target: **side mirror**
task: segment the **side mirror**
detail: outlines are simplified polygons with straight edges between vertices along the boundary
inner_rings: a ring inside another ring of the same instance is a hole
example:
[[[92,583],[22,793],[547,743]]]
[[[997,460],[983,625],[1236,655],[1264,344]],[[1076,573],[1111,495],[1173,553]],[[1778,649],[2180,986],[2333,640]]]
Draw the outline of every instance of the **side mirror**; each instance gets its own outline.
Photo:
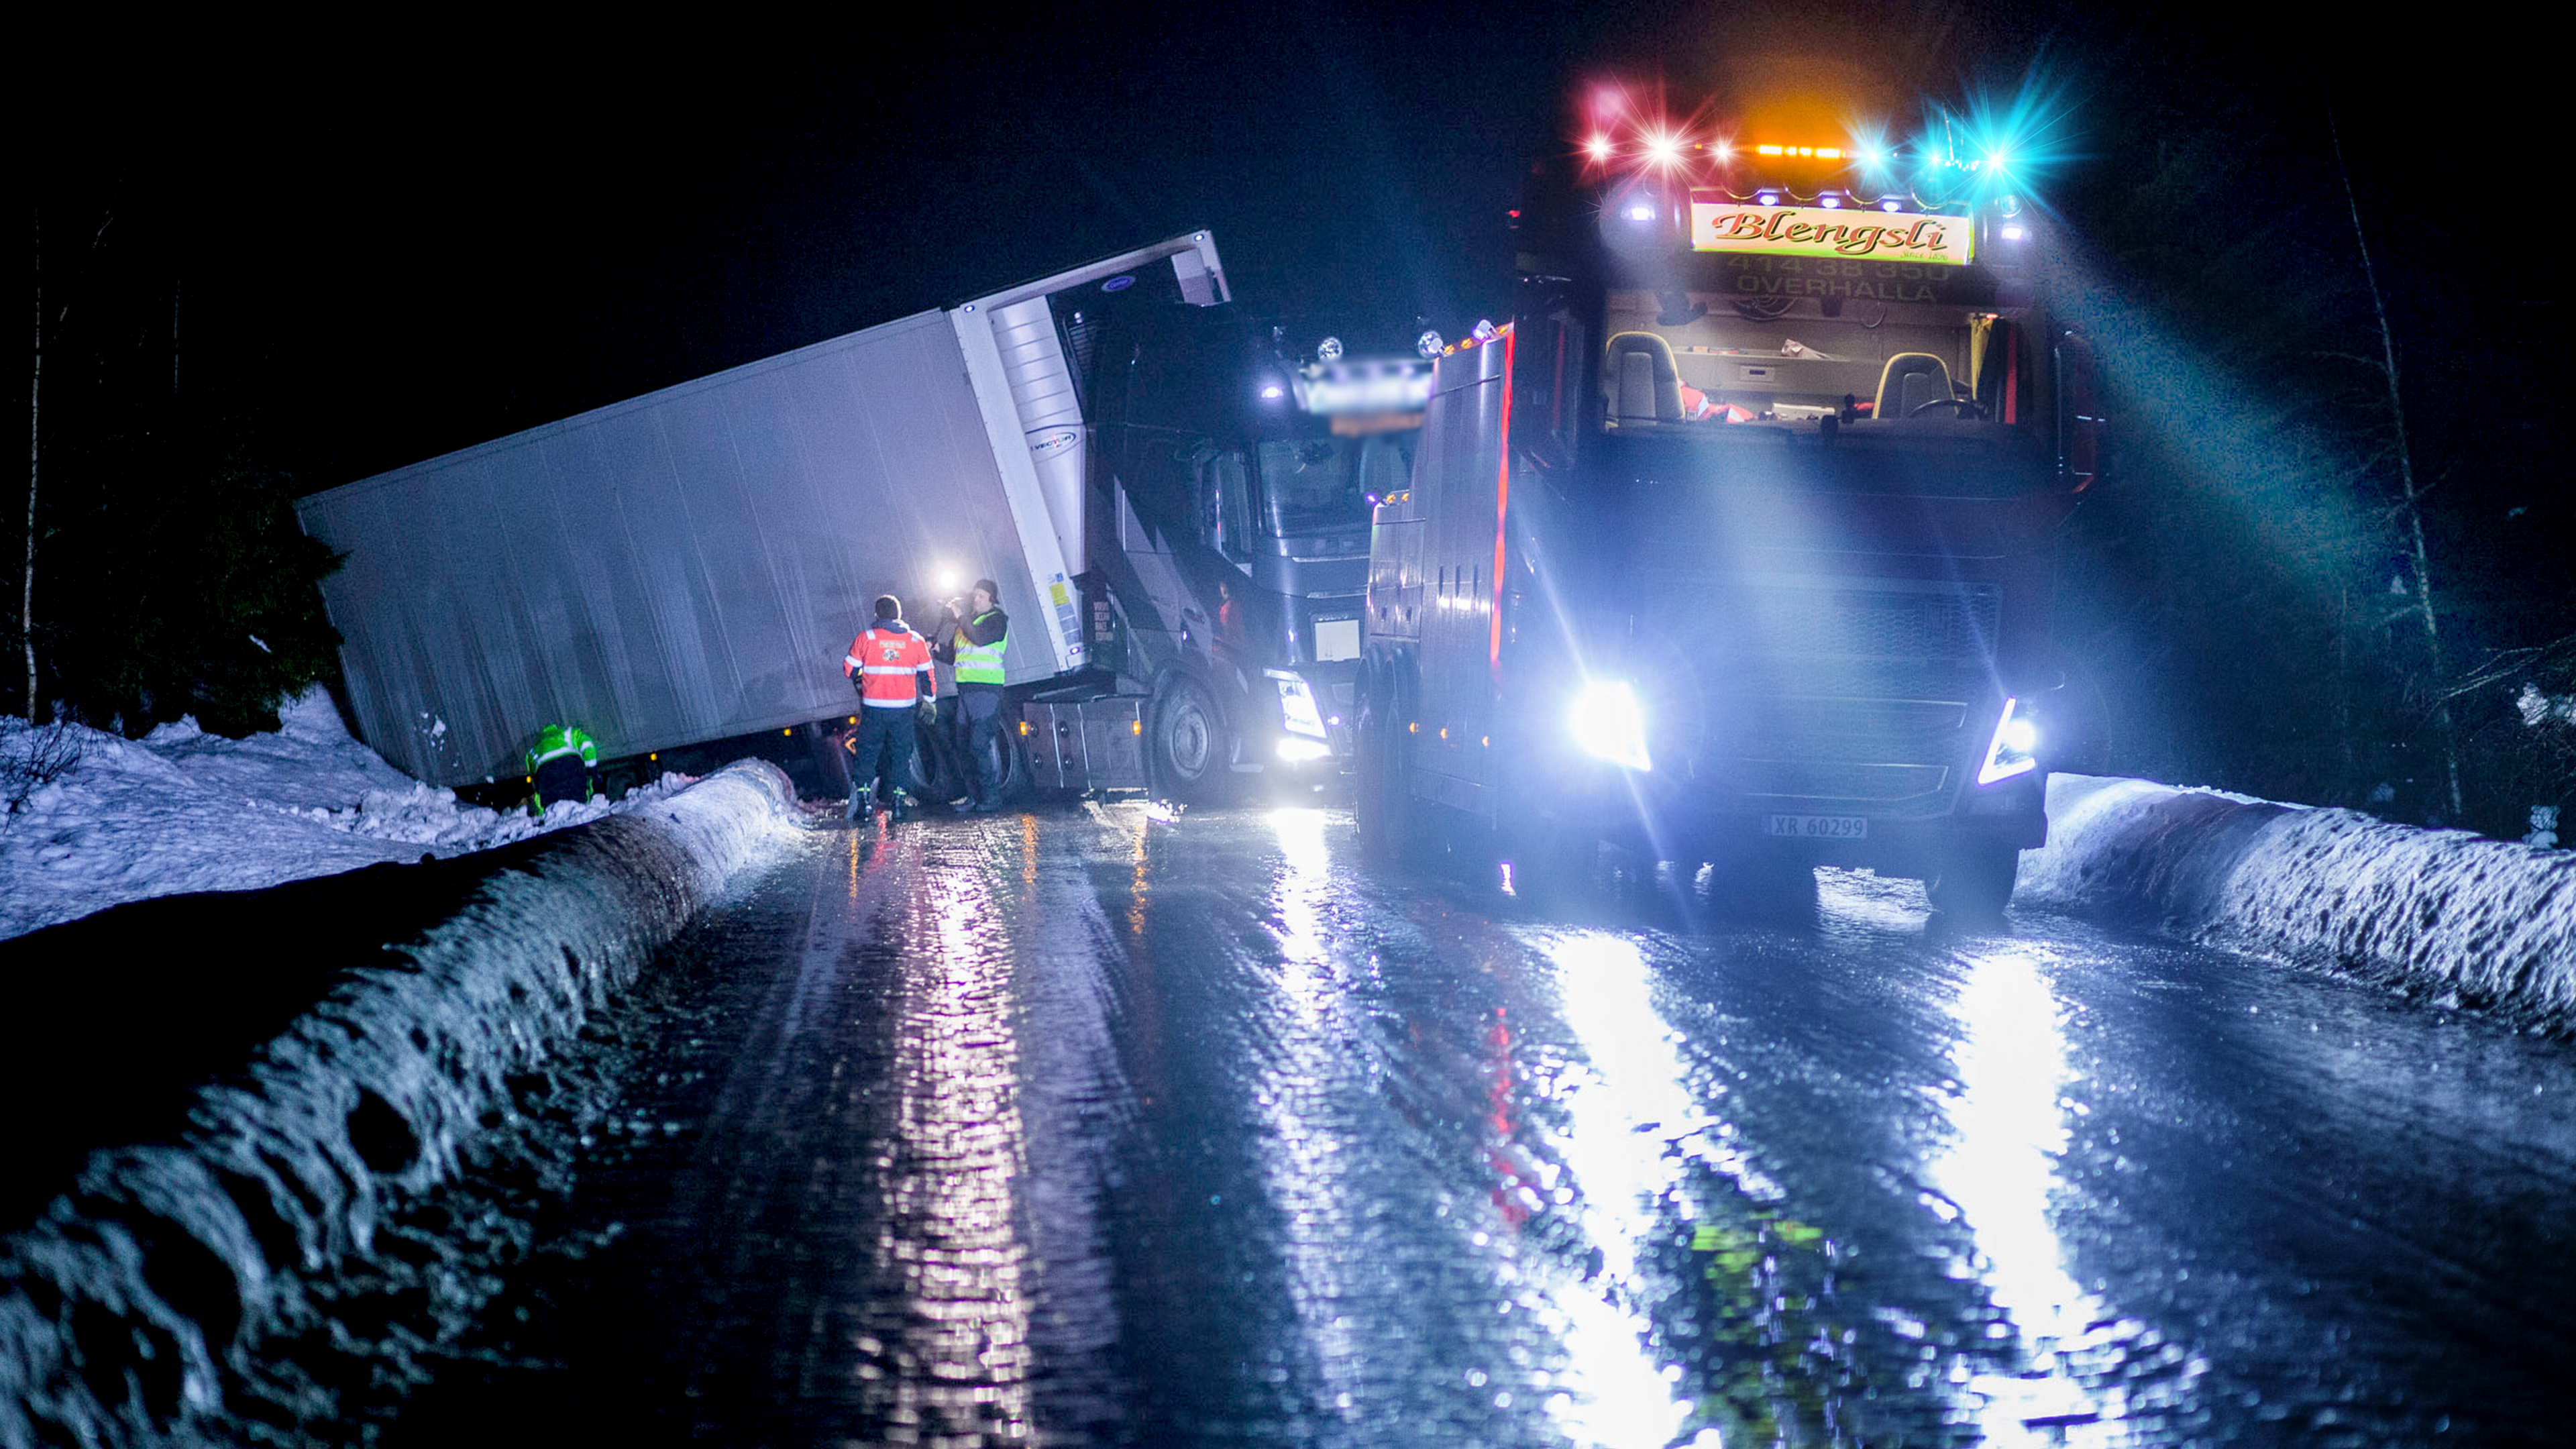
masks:
[[[2069,331],[2060,335],[2055,348],[2057,438],[2060,475],[2069,493],[2081,495],[2106,476],[2108,422],[2092,347],[2082,335]]]

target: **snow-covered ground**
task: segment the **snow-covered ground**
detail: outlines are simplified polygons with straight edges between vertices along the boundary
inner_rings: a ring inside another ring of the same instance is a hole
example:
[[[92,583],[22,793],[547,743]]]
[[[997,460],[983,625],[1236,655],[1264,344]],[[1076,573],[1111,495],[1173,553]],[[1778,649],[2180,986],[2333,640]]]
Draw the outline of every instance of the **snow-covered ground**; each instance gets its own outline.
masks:
[[[2189,939],[2410,981],[2438,992],[2530,1011],[2576,1028],[2576,852],[2386,824],[2348,811],[2311,809],[2133,780],[2058,775],[2050,785],[2051,846],[2024,857],[2021,901],[2080,913],[2116,913]],[[181,722],[136,741],[83,729],[79,764],[0,821],[0,940],[131,900],[188,891],[248,889],[390,861],[461,855],[659,801],[691,782],[674,774],[617,802],[562,802],[542,816],[481,808],[406,777],[346,732],[326,693],[316,688],[283,710],[280,731],[230,741]],[[0,722],[0,766],[35,743],[37,732]]]
[[[2024,854],[2017,900],[2073,912],[2111,915],[2221,947],[2330,967],[2402,985],[2446,1005],[2490,1005],[2563,1031],[2576,1030],[2576,852],[2446,830],[2397,826],[2348,810],[2290,806],[2212,790],[2182,789],[2131,779],[2058,774],[2048,783],[2049,844]]]
[[[673,774],[618,801],[560,802],[543,815],[478,807],[405,776],[347,733],[327,694],[317,686],[282,710],[279,731],[236,740],[204,733],[190,721],[161,726],[139,742],[95,730],[78,729],[79,761],[70,771],[31,793],[18,811],[0,819],[0,940],[125,902],[181,892],[249,889],[391,861],[460,855],[640,807],[687,785],[691,778]],[[38,734],[15,721],[0,725],[0,763],[31,748]]]

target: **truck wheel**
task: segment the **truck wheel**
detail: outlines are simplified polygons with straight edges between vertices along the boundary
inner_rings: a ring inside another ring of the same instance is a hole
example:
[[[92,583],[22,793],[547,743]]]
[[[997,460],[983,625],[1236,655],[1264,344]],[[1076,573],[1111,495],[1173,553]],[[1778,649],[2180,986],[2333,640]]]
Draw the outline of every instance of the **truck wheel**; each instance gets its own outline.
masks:
[[[1983,926],[2001,923],[2017,878],[2020,851],[2011,845],[1980,842],[1954,846],[1934,876],[1926,880],[1927,895],[1934,909],[1965,923]]]
[[[1027,755],[1026,742],[1018,733],[1017,722],[1008,722],[996,740],[1001,753],[999,799],[1005,802],[1015,801],[1027,794],[1031,787],[1032,774]]]
[[[939,805],[953,802],[965,792],[959,759],[939,726],[922,726],[916,723],[915,744],[909,778],[904,787],[914,798],[926,804]]]
[[[1174,679],[1155,703],[1151,733],[1154,774],[1158,789],[1185,803],[1205,803],[1215,792],[1216,781],[1227,769],[1222,755],[1221,726],[1206,692],[1189,679]]]
[[[1400,863],[1413,853],[1419,833],[1406,782],[1411,743],[1402,729],[1402,699],[1390,665],[1364,667],[1354,728],[1353,809],[1363,852],[1382,863]]]
[[[1018,734],[1018,722],[1006,715],[995,735],[994,748],[997,753],[997,803],[1007,804],[1019,800],[1028,789],[1031,776],[1025,742]],[[950,741],[958,762],[957,794],[962,797],[970,794],[979,762],[973,759],[963,732]]]

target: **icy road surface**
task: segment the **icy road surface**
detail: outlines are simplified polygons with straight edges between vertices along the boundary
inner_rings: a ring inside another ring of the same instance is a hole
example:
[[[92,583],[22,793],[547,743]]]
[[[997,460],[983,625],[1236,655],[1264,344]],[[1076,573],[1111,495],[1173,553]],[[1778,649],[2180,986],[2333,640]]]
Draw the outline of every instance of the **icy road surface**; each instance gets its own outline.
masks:
[[[1553,920],[1459,878],[1390,880],[1361,861],[1345,814],[1311,809],[1195,813],[1171,824],[1116,807],[812,834],[797,857],[670,950],[658,1002],[616,1023],[617,1103],[573,1151],[546,1233],[600,1246],[506,1265],[472,1346],[393,1407],[389,1443],[474,1443],[537,1414],[594,1442],[804,1445],[2356,1445],[2566,1443],[2576,1375],[2576,1051],[2325,975],[2018,914],[2007,934],[1955,935],[1928,923],[1917,886],[1834,871],[1811,910],[1760,924],[1715,917],[1703,882],[1604,865],[1589,899]]]

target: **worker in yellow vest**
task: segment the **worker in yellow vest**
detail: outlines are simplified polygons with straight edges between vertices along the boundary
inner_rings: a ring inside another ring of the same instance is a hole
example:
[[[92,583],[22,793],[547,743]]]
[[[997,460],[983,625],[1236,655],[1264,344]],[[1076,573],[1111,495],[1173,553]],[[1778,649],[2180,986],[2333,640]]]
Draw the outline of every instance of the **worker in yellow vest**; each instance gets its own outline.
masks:
[[[998,604],[998,585],[992,578],[977,579],[969,599],[949,601],[940,627],[936,656],[952,664],[972,767],[971,798],[958,804],[958,813],[995,811],[1001,809],[1001,717],[1005,683],[1004,656],[1010,619]]]

